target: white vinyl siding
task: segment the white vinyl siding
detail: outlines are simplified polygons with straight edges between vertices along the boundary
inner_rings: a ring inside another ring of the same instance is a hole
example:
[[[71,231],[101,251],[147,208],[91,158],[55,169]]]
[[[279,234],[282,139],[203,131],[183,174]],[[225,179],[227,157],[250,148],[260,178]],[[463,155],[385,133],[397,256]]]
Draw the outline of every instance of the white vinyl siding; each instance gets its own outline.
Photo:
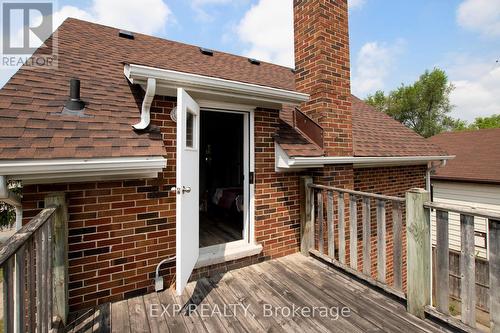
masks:
[[[461,206],[473,207],[496,212],[500,212],[500,186],[468,183],[433,181],[433,201],[450,204]],[[449,241],[450,249],[460,251],[460,219],[459,214],[453,213],[449,213]],[[480,247],[480,238],[476,238],[476,252],[479,258],[487,259],[488,237],[487,223],[485,219],[481,218],[474,218],[475,231],[486,233],[487,240],[486,249]],[[431,214],[432,232],[432,241],[435,245],[435,212]]]

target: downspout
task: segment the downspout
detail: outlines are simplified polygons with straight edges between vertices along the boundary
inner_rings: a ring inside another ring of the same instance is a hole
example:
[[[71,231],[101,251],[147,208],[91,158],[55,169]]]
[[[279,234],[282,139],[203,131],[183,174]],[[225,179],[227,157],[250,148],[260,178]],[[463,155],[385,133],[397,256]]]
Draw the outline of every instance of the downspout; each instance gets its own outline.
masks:
[[[426,189],[430,194],[431,190],[431,176],[432,174],[437,168],[444,167],[446,166],[447,160],[441,160],[437,165],[432,162],[429,162],[428,165],[426,173]]]
[[[156,89],[156,79],[152,78],[147,78],[147,85],[144,98],[142,105],[141,112],[141,119],[139,123],[133,125],[133,128],[137,130],[144,130],[149,126],[150,122],[150,108],[155,95]]]
[[[426,189],[429,194],[431,202],[433,199],[431,195],[431,176],[432,174],[437,168],[446,166],[447,160],[442,159],[438,164],[434,164],[433,162],[429,162],[428,165],[426,173]],[[430,283],[430,294],[429,296],[431,300],[432,298],[433,292],[433,288],[432,281]],[[430,271],[430,276],[432,277],[434,273],[433,272],[433,268],[431,264]],[[432,264],[432,252],[431,250],[431,255],[430,253],[431,258],[429,259]],[[430,240],[431,248],[432,246],[432,241]]]
[[[0,201],[3,201],[15,207],[16,221],[15,226],[16,224],[16,230],[19,230],[22,226],[22,216],[23,214],[21,200],[19,196],[9,190],[6,178],[5,176],[0,176]]]

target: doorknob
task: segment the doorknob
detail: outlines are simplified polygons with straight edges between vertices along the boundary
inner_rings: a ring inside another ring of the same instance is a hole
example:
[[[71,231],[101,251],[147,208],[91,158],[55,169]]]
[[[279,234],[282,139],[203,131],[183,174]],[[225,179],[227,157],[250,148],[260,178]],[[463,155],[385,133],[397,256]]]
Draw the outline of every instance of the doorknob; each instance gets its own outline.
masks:
[[[183,186],[182,188],[182,192],[185,193],[190,193],[191,191],[191,187],[187,186]]]

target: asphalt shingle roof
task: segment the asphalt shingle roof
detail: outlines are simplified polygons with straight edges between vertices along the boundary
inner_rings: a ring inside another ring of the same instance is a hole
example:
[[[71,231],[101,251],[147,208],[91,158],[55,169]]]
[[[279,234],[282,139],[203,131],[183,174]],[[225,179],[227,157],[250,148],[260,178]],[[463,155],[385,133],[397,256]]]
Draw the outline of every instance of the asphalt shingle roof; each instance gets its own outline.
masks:
[[[429,138],[428,141],[443,148],[451,155],[456,155],[455,159],[448,161],[444,168],[438,168],[432,178],[465,181],[495,183],[500,184],[500,128],[498,129],[488,129],[472,131],[446,132]]]
[[[58,68],[23,66],[0,91],[0,159],[33,159],[150,156],[164,155],[163,142],[148,134],[133,131],[131,125],[139,121],[143,92],[139,87],[129,84],[123,73],[123,64],[130,63],[203,75],[289,90],[295,90],[294,75],[290,68],[262,62],[259,66],[251,64],[247,58],[216,51],[212,57],[201,54],[198,47],[136,33],[134,40],[119,38],[117,29],[74,19],[67,19],[55,33],[58,41]],[[353,128],[355,156],[425,156],[442,154],[441,150],[387,116],[372,109],[353,96]],[[279,141],[291,156],[317,156],[322,154],[322,150],[283,122]],[[81,97],[87,104],[84,117],[61,115],[62,108],[68,97],[69,79],[77,76],[81,81]],[[52,38],[45,43],[51,46]]]

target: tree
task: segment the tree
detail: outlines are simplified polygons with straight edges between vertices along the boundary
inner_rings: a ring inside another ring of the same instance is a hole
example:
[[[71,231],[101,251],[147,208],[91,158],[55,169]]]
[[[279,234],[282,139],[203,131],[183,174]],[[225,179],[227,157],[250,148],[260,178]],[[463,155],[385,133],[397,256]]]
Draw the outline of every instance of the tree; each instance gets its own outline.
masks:
[[[410,85],[404,85],[392,91],[387,95],[382,91],[378,91],[373,95],[368,96],[365,101],[380,111],[386,113],[423,136],[428,137],[432,136],[446,130],[451,130],[464,125],[463,121],[453,119],[449,115],[453,107],[450,102],[449,96],[454,87],[448,80],[446,73],[438,67],[433,70],[424,72],[417,81]]]
[[[473,123],[468,126],[468,129],[474,129],[472,130],[483,129],[496,128],[500,128],[500,114],[495,114],[489,117],[477,117]]]

